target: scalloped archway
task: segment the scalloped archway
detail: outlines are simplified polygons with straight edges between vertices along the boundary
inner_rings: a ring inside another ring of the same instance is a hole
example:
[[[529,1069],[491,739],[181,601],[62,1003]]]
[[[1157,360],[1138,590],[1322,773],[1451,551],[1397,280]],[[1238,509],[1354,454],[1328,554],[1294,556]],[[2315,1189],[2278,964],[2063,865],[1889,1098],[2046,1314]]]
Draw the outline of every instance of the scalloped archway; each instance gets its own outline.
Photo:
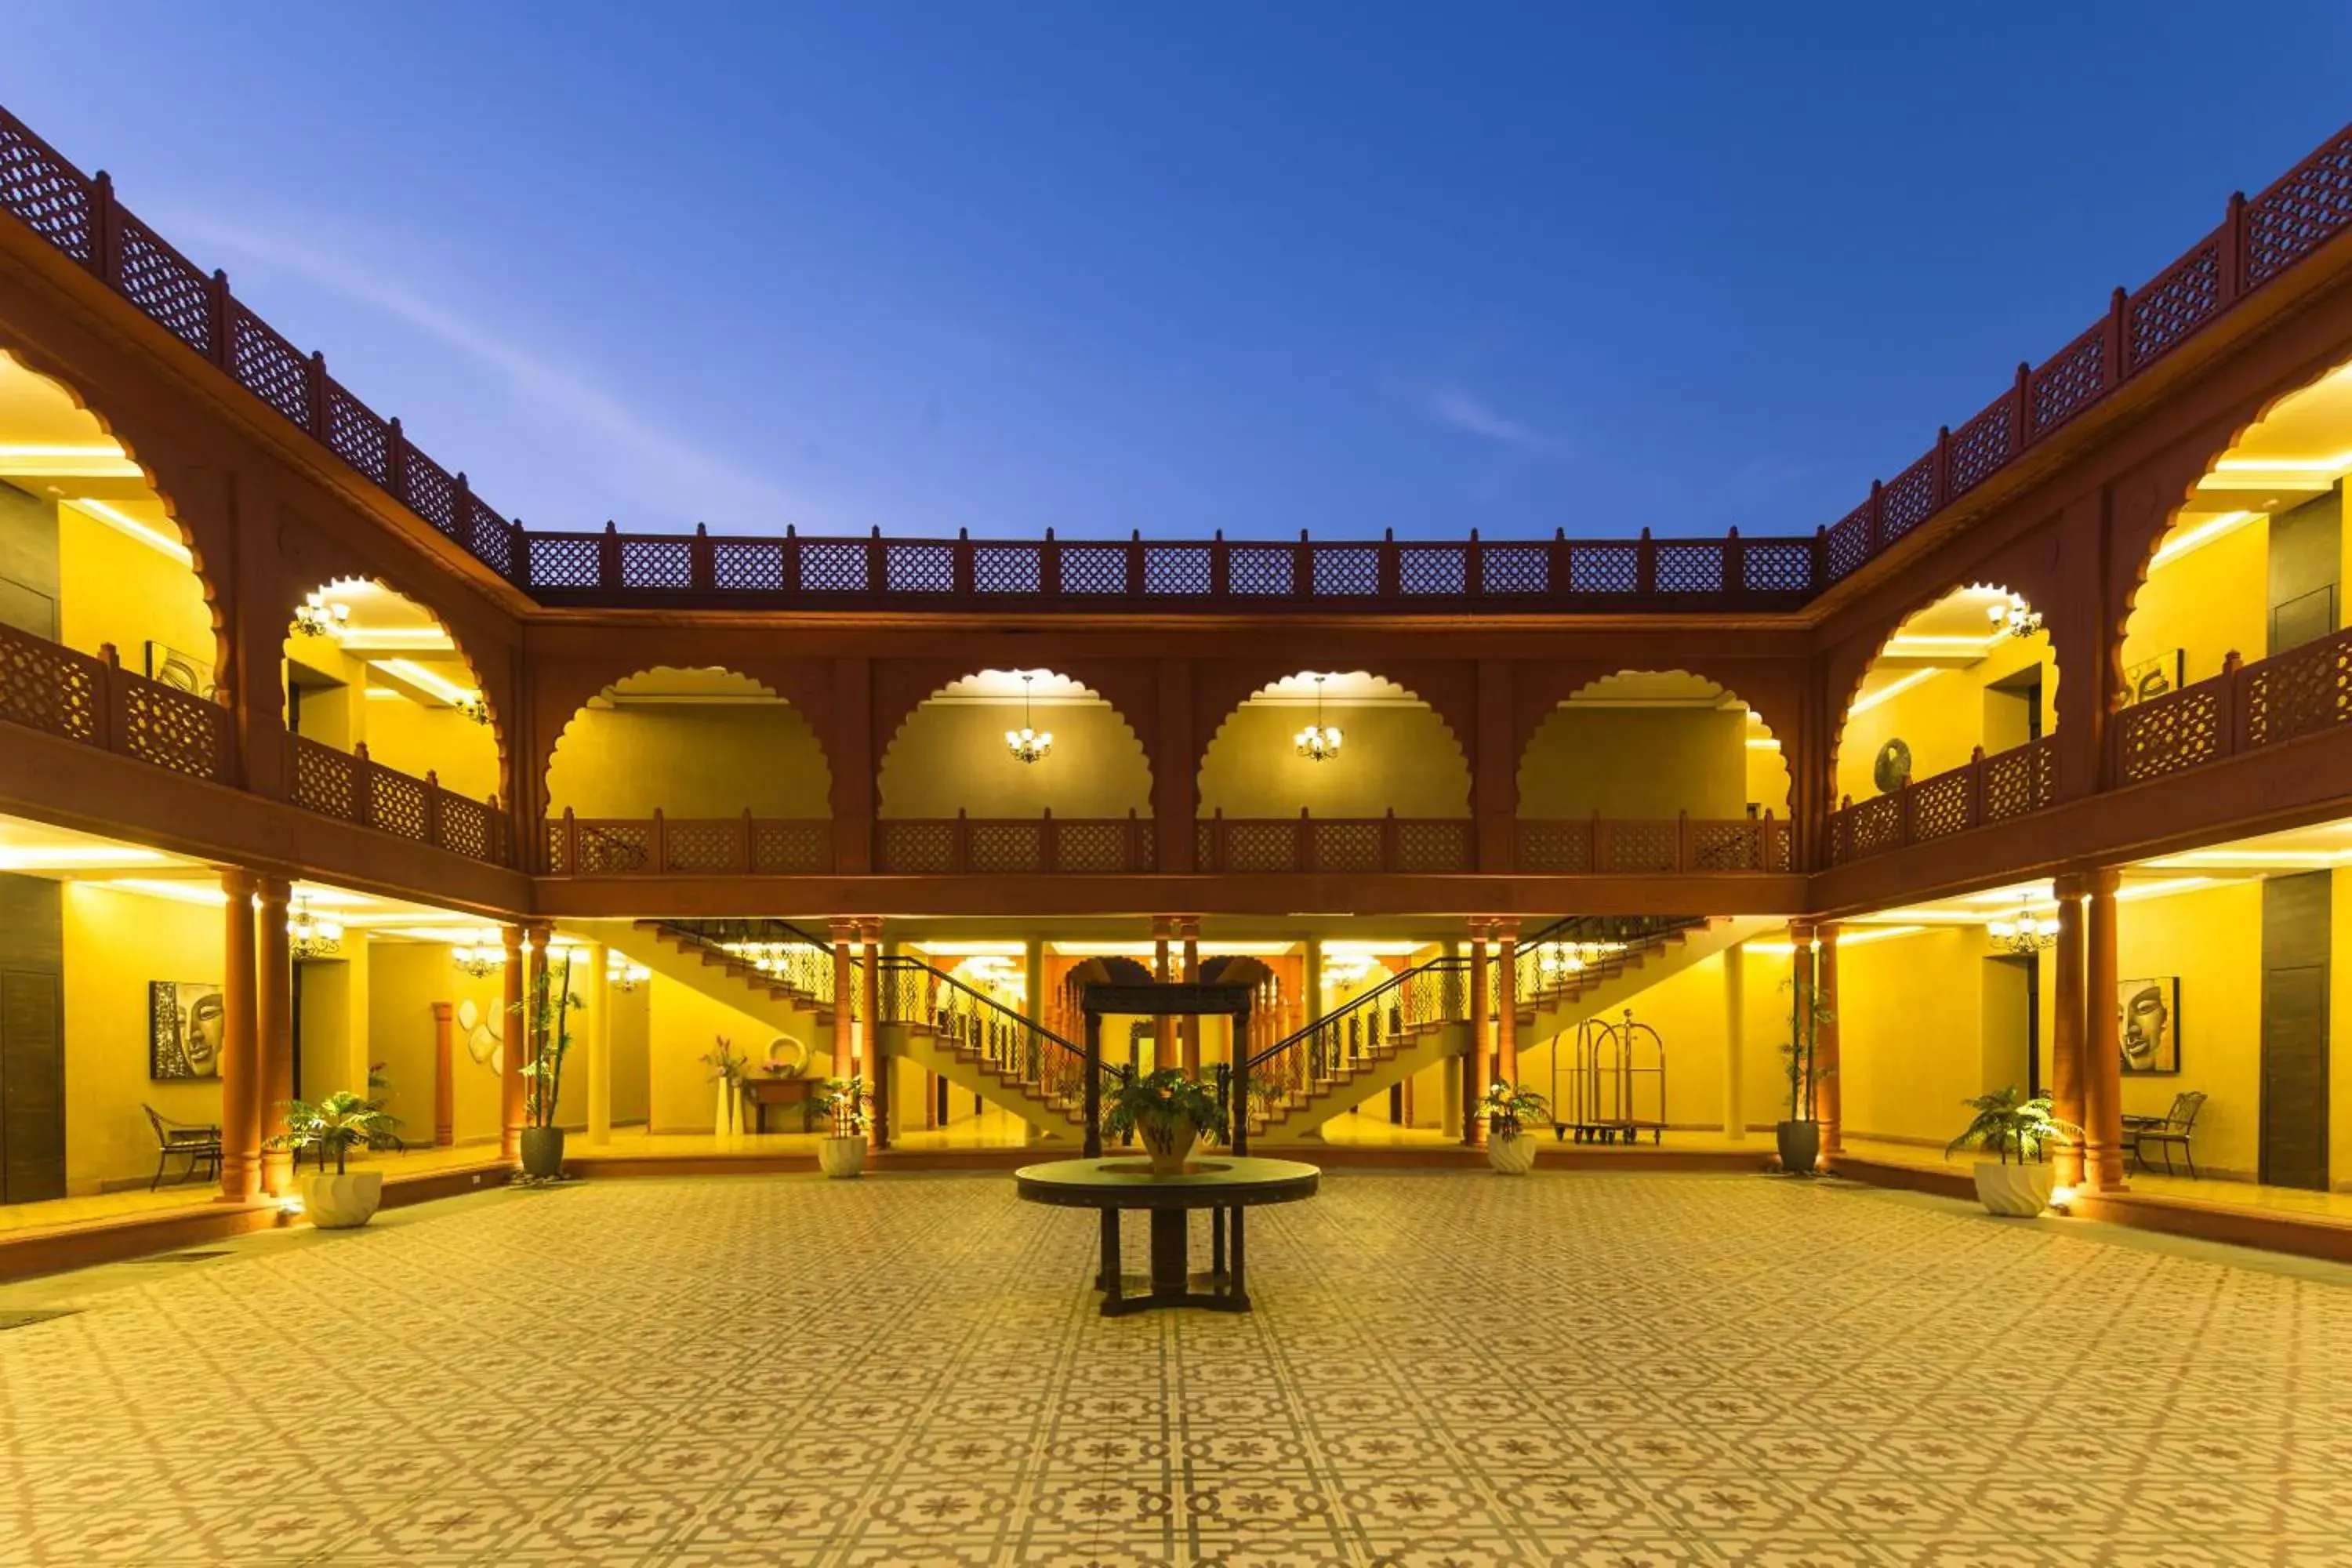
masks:
[[[1832,798],[1860,800],[1882,793],[1875,775],[1881,754],[1909,758],[1906,776],[1917,781],[1968,764],[1976,747],[1994,755],[2056,730],[2059,669],[2050,632],[2024,595],[2000,583],[1979,581],[1946,592],[1904,616],[1843,690],[1832,751]]]
[[[1296,817],[1303,810],[1318,818],[1379,817],[1391,811],[1402,818],[1466,818],[1472,815],[1472,774],[1466,752],[1451,725],[1416,692],[1384,678],[1361,669],[1343,672],[1305,671],[1267,683],[1225,714],[1203,750],[1198,771],[1199,815],[1241,818]],[[1293,737],[1316,718],[1319,675],[1323,721],[1343,732],[1339,755],[1319,763],[1299,754]]]
[[[1668,670],[1623,670],[1588,681],[1546,714],[1520,755],[1517,773],[1517,815],[1523,819],[1573,819],[1597,815],[1613,820],[1668,818],[1685,811],[1696,819],[1730,819],[1751,808],[1785,819],[1790,814],[1790,772],[1779,741],[1758,710],[1716,680],[1679,668]]]
[[[769,685],[722,666],[655,666],[609,684],[573,712],[552,746],[543,775],[551,817],[570,809],[583,818],[646,819],[656,810],[678,819],[716,819],[750,814],[762,819],[814,820],[830,818],[831,774],[823,746],[804,716]]]
[[[1152,774],[1143,742],[1124,714],[1093,688],[1052,669],[980,669],[939,687],[907,712],[881,755],[877,769],[878,816],[885,820],[939,819],[964,813],[974,818],[1034,818],[1048,810],[1062,818],[1103,819],[1152,816]],[[1052,734],[1051,748],[1034,763],[1017,760],[1005,735],[1024,727]]]

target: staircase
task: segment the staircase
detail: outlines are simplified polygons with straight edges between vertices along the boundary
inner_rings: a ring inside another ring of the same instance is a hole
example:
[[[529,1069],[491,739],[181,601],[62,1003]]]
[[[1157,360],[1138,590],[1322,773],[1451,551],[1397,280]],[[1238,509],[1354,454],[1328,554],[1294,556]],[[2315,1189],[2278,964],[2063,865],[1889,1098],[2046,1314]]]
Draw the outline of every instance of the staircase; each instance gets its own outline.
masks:
[[[877,1045],[884,1055],[904,1058],[1022,1119],[1048,1138],[1079,1140],[1084,1137],[1085,1061],[1083,1049],[933,966],[910,957],[883,957],[877,965]],[[629,950],[658,973],[714,997],[810,1044],[815,1060],[828,1062],[835,1005],[836,953],[830,943],[783,921],[643,921],[627,929]],[[852,953],[853,986],[862,993],[864,960]],[[577,922],[583,933],[612,937],[595,928],[621,923]]]
[[[1248,1058],[1247,1128],[1251,1137],[1310,1138],[1324,1123],[1420,1071],[1463,1052],[1468,1043],[1467,1003],[1469,962],[1450,956],[1409,968]]]
[[[1657,920],[1614,917],[1580,917],[1556,924],[1519,945],[1515,982],[1520,1050],[1534,1049],[1588,1019],[1614,1011],[1642,993],[1705,959],[1783,924],[1770,917],[1725,917]]]

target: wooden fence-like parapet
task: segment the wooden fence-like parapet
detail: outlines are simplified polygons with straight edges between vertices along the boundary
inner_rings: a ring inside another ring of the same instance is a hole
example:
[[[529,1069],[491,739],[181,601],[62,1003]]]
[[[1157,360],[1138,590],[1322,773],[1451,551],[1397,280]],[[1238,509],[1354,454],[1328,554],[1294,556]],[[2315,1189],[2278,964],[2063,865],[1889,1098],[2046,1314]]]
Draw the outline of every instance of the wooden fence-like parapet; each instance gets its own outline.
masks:
[[[1969,763],[1916,783],[1907,780],[1896,790],[1856,804],[1848,797],[1828,820],[1827,858],[1832,866],[2043,810],[2055,804],[2058,754],[2054,734],[1990,755],[1977,747]]]
[[[222,702],[123,668],[114,646],[107,643],[96,658],[12,627],[0,625],[0,719],[197,778],[222,784],[235,783],[230,714]]]
[[[1608,820],[1597,816],[1580,819],[1520,819],[1517,824],[1516,871],[1542,874],[1629,874],[1751,872],[1784,872],[1791,869],[1789,824],[1768,814],[1757,818],[1699,819],[1684,813],[1672,819]]]
[[[658,810],[645,818],[581,818],[568,807],[561,817],[546,822],[546,871],[555,875],[782,875],[830,873],[835,868],[833,825],[829,819],[761,819],[749,813],[717,818],[674,818]]]
[[[495,796],[486,803],[442,787],[433,771],[420,778],[373,761],[363,742],[348,752],[299,735],[289,737],[290,796],[294,803],[315,812],[386,832],[493,864],[512,864],[506,821]]]

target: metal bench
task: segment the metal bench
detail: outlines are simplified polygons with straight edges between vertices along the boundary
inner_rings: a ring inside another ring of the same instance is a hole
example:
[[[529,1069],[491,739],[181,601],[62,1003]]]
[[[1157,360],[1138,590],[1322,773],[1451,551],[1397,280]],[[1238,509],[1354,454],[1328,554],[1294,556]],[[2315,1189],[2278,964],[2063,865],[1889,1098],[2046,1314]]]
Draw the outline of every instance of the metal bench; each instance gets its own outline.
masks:
[[[173,1157],[185,1159],[186,1167],[177,1185],[194,1179],[202,1166],[205,1174],[216,1179],[220,1173],[222,1156],[222,1131],[218,1125],[181,1122],[163,1116],[151,1106],[142,1106],[157,1136],[159,1147],[158,1167],[150,1185],[151,1192],[156,1189]]]

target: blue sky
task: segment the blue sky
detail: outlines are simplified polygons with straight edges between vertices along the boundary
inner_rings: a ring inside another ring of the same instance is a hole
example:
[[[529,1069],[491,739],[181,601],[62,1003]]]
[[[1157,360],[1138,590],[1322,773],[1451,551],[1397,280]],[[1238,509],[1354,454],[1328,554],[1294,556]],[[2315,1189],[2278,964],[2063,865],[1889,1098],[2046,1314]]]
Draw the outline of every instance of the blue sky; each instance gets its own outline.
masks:
[[[2258,189],[2345,121],[2352,7],[2087,4],[1917,7],[998,4],[743,6],[56,5],[12,9],[0,99],[84,168],[110,168],[125,200],[254,305],[495,504],[535,526],[832,532],[1146,535],[1505,536],[1811,531],[1999,393],[2020,358],[2041,359],[2217,222],[2231,189]]]

